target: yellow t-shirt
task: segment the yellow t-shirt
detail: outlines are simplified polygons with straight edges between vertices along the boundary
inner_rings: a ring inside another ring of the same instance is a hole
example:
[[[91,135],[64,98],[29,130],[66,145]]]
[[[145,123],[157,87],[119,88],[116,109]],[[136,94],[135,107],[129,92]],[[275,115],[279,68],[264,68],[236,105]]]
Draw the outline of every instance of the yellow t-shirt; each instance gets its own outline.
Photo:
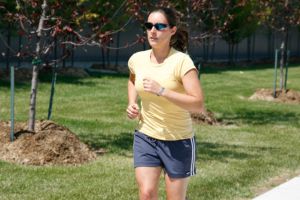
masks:
[[[191,138],[193,134],[192,122],[190,114],[188,111],[176,105],[165,98],[149,92],[145,92],[143,88],[143,78],[148,77],[156,81],[163,87],[181,93],[185,93],[181,78],[190,70],[195,68],[194,63],[188,55],[171,48],[170,53],[163,63],[158,64],[150,62],[150,54],[152,49],[135,53],[130,58],[128,62],[129,69],[135,76],[135,87],[139,96],[141,99],[141,108],[139,125],[137,129],[141,132],[151,137],[162,140],[177,140]]]

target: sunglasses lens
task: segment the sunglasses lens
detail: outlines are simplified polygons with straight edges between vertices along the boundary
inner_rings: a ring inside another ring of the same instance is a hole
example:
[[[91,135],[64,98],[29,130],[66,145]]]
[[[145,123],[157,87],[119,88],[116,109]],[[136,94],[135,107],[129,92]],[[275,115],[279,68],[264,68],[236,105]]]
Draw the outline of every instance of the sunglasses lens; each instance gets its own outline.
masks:
[[[154,26],[156,30],[162,30],[164,29],[169,25],[161,23],[157,23],[153,25],[152,23],[148,22],[147,22],[143,25],[145,26],[147,30],[151,30],[153,26]]]
[[[143,25],[145,25],[146,29],[151,30],[153,26],[153,25],[154,24],[147,22]]]
[[[167,26],[167,24],[157,23],[156,25],[155,23],[155,28],[158,30],[162,30],[166,28]]]

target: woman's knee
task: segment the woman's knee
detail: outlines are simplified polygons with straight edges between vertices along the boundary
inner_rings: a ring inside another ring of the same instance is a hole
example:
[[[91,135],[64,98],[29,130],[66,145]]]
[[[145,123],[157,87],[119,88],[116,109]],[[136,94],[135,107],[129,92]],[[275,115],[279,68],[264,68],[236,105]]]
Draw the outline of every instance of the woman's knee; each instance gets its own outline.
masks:
[[[154,187],[149,187],[151,188],[147,187],[148,188],[144,187],[140,187],[139,190],[139,194],[140,200],[154,200],[158,199],[158,192],[156,188]]]
[[[146,200],[150,199],[153,200],[157,199],[158,195],[158,187],[161,170],[161,167],[139,167],[137,168],[136,169],[136,179],[138,184],[140,200]]]

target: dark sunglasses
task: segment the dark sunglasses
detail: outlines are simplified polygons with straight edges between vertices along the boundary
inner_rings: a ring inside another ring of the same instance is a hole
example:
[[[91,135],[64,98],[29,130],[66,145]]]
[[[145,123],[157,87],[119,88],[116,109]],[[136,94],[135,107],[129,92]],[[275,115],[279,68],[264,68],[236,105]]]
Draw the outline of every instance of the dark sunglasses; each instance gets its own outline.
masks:
[[[159,23],[153,24],[149,22],[147,22],[143,25],[145,26],[147,30],[151,30],[153,26],[154,26],[156,30],[160,30],[159,31],[164,29],[168,27],[168,25],[163,23]]]

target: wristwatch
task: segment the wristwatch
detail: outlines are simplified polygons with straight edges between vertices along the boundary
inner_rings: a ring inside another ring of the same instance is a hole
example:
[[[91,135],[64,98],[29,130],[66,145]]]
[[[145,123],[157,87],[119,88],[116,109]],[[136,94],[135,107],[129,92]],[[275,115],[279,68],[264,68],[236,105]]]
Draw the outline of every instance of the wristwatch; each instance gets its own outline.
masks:
[[[157,93],[157,96],[161,96],[165,89],[164,87],[161,87],[160,91]]]

